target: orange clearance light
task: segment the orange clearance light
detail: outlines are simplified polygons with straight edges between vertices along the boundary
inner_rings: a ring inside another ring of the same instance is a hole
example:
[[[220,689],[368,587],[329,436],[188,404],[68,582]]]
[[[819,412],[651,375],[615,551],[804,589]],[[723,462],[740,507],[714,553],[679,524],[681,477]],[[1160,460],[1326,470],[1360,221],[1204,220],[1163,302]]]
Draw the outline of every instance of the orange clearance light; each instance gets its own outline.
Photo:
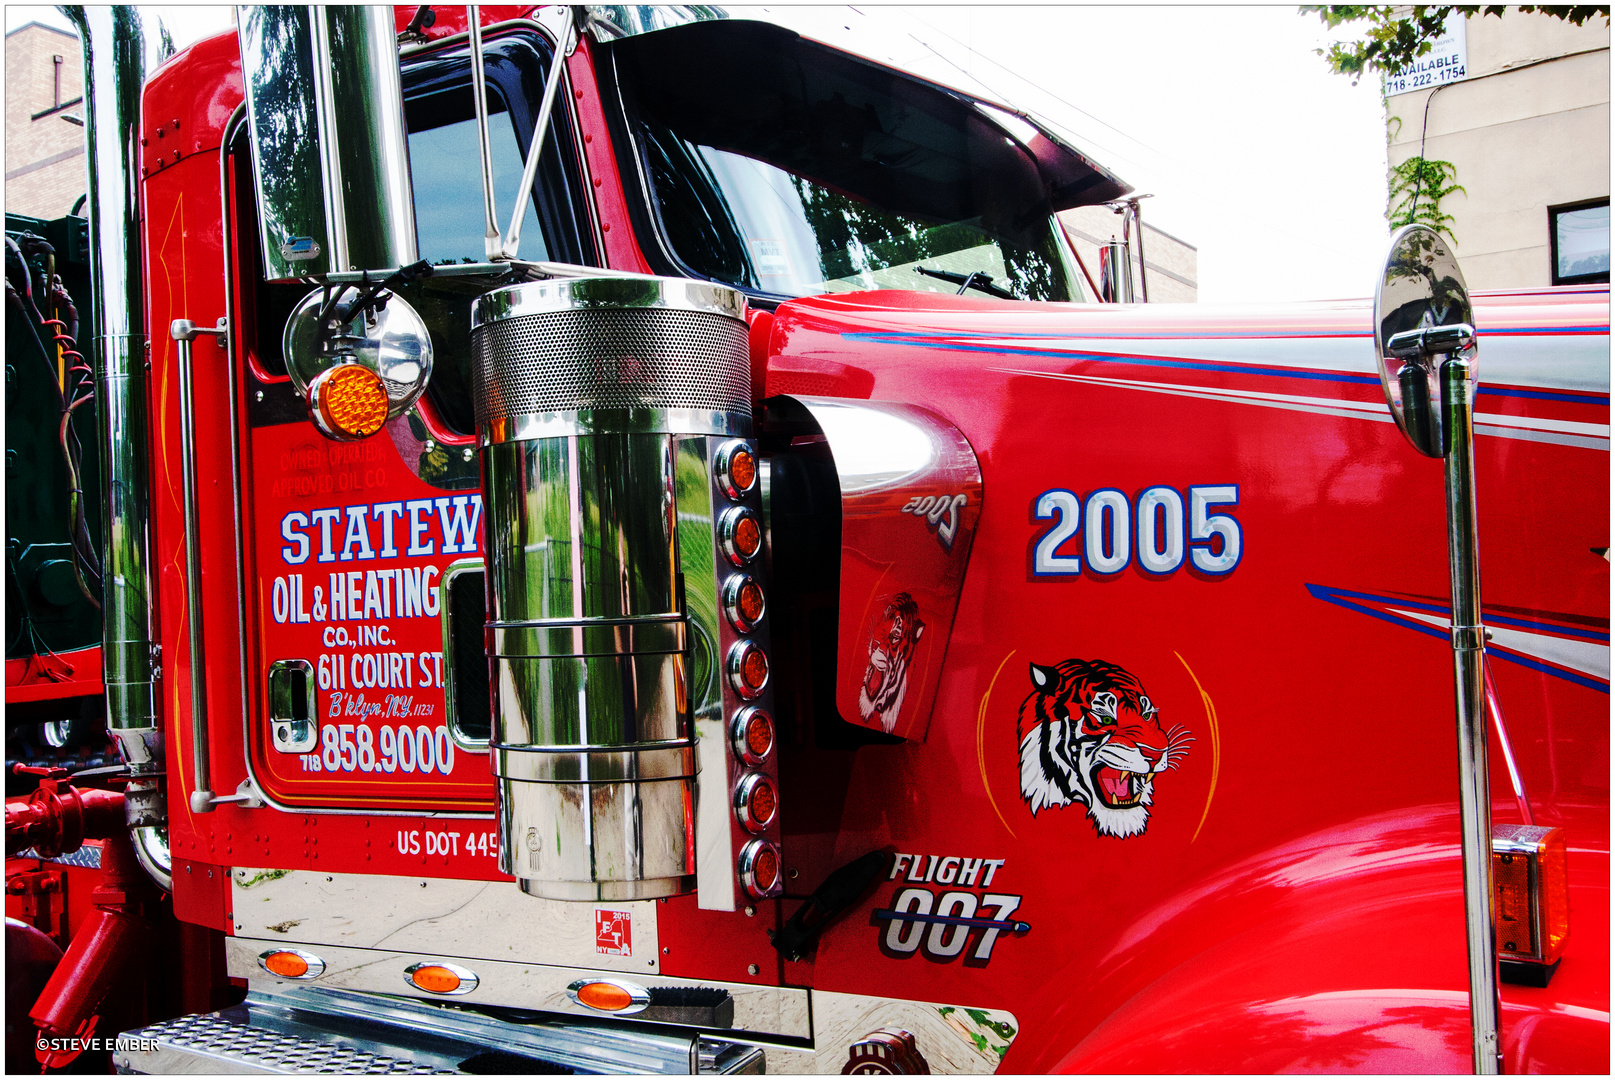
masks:
[[[726,556],[733,565],[740,566],[746,564],[756,556],[762,545],[762,531],[760,523],[754,512],[744,507],[733,507],[720,518],[720,542]]]
[[[717,474],[726,494],[733,498],[739,498],[753,489],[757,478],[757,461],[750,448],[743,442],[737,440],[726,444],[718,451],[715,462]]]
[[[626,982],[599,980],[579,980],[567,986],[567,995],[576,1003],[597,1011],[612,1013],[618,1015],[630,1015],[643,1011],[650,1003],[649,991]]]
[[[728,666],[731,683],[738,694],[743,698],[750,699],[758,697],[766,686],[769,674],[769,663],[764,651],[751,641],[742,641],[735,644],[729,652]]]
[[[750,832],[761,832],[773,822],[777,811],[777,793],[771,781],[765,776],[754,774],[743,779],[736,791],[736,813],[742,825]]]
[[[411,965],[405,970],[406,981],[415,988],[439,995],[458,995],[468,993],[476,987],[479,980],[475,974],[457,965],[438,962],[424,962]]]
[[[738,862],[738,870],[743,887],[752,898],[761,899],[776,890],[780,880],[780,865],[778,848],[765,840],[752,840],[742,849]]]
[[[738,757],[748,765],[760,765],[766,760],[774,745],[774,726],[770,715],[758,707],[747,707],[737,714],[731,732],[731,739],[734,751]]]
[[[304,980],[312,979],[323,973],[325,967],[324,962],[312,954],[296,950],[272,950],[261,953],[258,959],[260,966],[270,973],[280,978]]]
[[[738,632],[745,633],[754,629],[766,610],[765,596],[762,588],[750,575],[740,574],[729,579],[723,589],[723,604],[727,617]]]
[[[1520,825],[1498,825],[1493,827],[1494,924],[1503,980],[1545,987],[1560,960],[1568,933],[1568,890],[1563,829]]]
[[[322,432],[332,438],[350,440],[362,439],[379,431],[387,419],[390,406],[388,392],[379,375],[355,362],[340,363],[324,371],[313,380],[308,391],[312,415]]]

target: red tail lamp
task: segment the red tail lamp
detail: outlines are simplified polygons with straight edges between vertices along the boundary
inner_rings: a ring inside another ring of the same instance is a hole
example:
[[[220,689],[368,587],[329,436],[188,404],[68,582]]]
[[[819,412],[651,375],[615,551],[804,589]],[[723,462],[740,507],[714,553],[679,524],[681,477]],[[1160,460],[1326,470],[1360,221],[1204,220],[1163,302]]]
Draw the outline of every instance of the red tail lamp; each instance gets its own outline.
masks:
[[[731,498],[739,498],[752,490],[755,485],[758,471],[756,458],[748,446],[742,441],[736,440],[727,443],[720,447],[714,459],[715,472],[726,494]]]
[[[778,850],[772,843],[762,840],[752,840],[745,845],[740,854],[737,867],[742,884],[751,898],[760,899],[773,893],[780,884],[780,858]]]
[[[755,707],[746,707],[736,715],[731,731],[731,741],[735,754],[748,765],[757,766],[764,762],[773,749],[775,738],[774,724],[771,717],[765,710]]]
[[[772,782],[765,775],[753,774],[744,778],[736,789],[735,800],[736,813],[742,825],[749,831],[754,833],[761,832],[773,822],[777,812],[777,792]]]
[[[748,574],[737,574],[726,581],[723,592],[723,604],[726,616],[738,632],[747,633],[754,629],[766,611],[766,602],[764,592],[760,584]]]
[[[592,1010],[620,1015],[630,1015],[643,1011],[650,1003],[650,996],[647,990],[631,983],[617,980],[577,980],[567,987],[568,997],[576,1003]]]
[[[438,995],[460,995],[469,993],[477,987],[479,980],[476,974],[460,966],[441,962],[420,962],[407,967],[404,972],[406,982],[414,988]]]
[[[258,963],[263,969],[279,978],[301,980],[312,980],[324,972],[325,962],[307,951],[284,949],[265,951],[258,956]]]
[[[745,507],[733,507],[724,513],[719,522],[719,538],[722,549],[731,563],[739,567],[748,563],[756,556],[762,545],[762,528],[759,520],[753,511]]]
[[[769,663],[766,655],[761,648],[751,641],[736,642],[728,654],[728,670],[731,683],[738,694],[746,700],[758,697],[766,687],[769,675]]]

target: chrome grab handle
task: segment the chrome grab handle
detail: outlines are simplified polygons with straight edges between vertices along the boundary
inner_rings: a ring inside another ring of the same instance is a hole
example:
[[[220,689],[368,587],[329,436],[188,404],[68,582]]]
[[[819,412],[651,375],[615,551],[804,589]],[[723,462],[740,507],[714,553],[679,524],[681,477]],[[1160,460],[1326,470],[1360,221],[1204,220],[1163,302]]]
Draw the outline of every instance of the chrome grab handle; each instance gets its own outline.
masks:
[[[198,327],[189,320],[177,319],[171,324],[170,335],[178,344],[179,398],[184,531],[186,562],[186,589],[190,669],[189,676],[192,705],[192,745],[195,785],[188,799],[192,813],[209,813],[217,803],[241,801],[242,795],[217,797],[212,793],[208,749],[200,562],[198,538],[198,497],[196,476],[192,364],[194,339],[205,334],[228,340],[228,322],[222,317],[214,328]]]

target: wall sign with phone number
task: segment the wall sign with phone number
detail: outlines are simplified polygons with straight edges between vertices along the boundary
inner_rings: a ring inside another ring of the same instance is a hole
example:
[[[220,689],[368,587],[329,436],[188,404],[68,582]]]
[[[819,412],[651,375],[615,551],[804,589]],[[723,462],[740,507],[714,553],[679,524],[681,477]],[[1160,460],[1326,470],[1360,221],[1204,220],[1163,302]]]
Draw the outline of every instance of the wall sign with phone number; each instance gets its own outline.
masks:
[[[1230,574],[1240,563],[1243,551],[1242,526],[1229,510],[1239,503],[1237,484],[1190,485],[1184,494],[1169,486],[1147,486],[1132,499],[1115,488],[1099,488],[1082,497],[1067,489],[1052,489],[1038,496],[1032,508],[1035,518],[1053,522],[1035,541],[1032,570],[1037,577],[1077,576],[1085,573],[1106,578],[1125,570],[1136,558],[1139,570],[1158,578],[1176,573],[1187,562],[1193,570],[1212,576]]]

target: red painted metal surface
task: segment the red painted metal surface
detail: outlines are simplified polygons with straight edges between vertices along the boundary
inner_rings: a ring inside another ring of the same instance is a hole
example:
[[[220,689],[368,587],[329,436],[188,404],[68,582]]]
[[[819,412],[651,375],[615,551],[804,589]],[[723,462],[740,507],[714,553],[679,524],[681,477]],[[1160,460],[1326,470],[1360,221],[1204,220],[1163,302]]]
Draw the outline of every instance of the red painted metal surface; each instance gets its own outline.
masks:
[[[101,647],[92,647],[53,655],[40,655],[7,660],[5,666],[6,681],[5,701],[12,704],[101,695],[104,691],[101,666]]]

